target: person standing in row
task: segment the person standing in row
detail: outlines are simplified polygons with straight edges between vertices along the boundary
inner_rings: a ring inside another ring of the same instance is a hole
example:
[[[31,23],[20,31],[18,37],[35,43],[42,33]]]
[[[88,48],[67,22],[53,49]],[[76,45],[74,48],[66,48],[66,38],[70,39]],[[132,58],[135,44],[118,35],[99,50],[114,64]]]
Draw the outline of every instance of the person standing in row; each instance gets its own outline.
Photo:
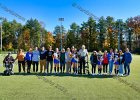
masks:
[[[40,52],[40,73],[42,73],[43,69],[45,74],[46,68],[46,54],[47,50],[46,52],[45,47],[42,47],[42,50]]]
[[[130,75],[130,65],[132,61],[132,57],[131,53],[130,53],[128,48],[126,48],[126,52],[124,54],[124,71],[125,71],[124,75]]]
[[[50,65],[50,73],[52,73],[53,65],[53,61],[54,51],[52,50],[52,46],[49,46],[49,49],[46,53],[47,59],[47,63],[46,70],[47,68],[47,73],[49,73],[49,63]]]
[[[106,74],[107,74],[108,68],[108,55],[106,50],[104,51],[103,60],[103,73]]]
[[[59,69],[60,57],[60,53],[57,47],[56,50],[54,54],[54,71],[55,73],[59,73]],[[56,72],[56,70],[57,70],[57,71]]]
[[[119,50],[115,49],[114,56],[114,63],[115,67],[114,71],[116,75],[117,75],[119,71],[119,67],[118,56],[119,56],[118,51]]]
[[[82,47],[79,51],[79,55],[80,59],[79,57],[80,63],[80,74],[82,74],[82,68],[83,70],[83,74],[85,74],[85,69],[86,57],[88,62],[88,52],[86,48],[85,49],[85,45],[82,45]]]
[[[63,48],[60,54],[60,67],[61,73],[64,73],[65,69],[66,57],[65,49]]]
[[[109,65],[109,73],[111,76],[112,73],[114,60],[114,56],[113,49],[111,49],[109,54],[108,52]]]
[[[72,53],[72,60],[71,60],[73,71],[73,72],[76,76],[78,72],[77,71],[78,60],[78,56],[77,49],[75,47]]]
[[[102,73],[102,68],[103,56],[101,51],[99,51],[97,56],[98,64],[98,74],[101,75]]]
[[[90,61],[92,66],[92,75],[95,75],[96,71],[96,66],[98,61],[97,58],[97,54],[95,50],[91,55],[90,57]]]
[[[33,55],[32,59],[33,63],[33,72],[38,72],[38,68],[39,62],[40,53],[37,46],[36,48],[35,46],[35,50],[33,51]]]
[[[24,74],[25,72],[25,56],[23,51],[21,50],[23,49],[19,49],[19,50],[15,59],[15,61],[18,60],[18,70],[20,74],[21,70],[21,66],[22,67]]]
[[[123,71],[124,59],[124,55],[122,51],[123,50],[119,50],[118,59],[118,69],[119,71],[117,75],[122,76],[123,76]]]
[[[28,52],[26,54],[25,59],[27,63],[27,73],[31,73],[30,72],[32,61],[33,53],[32,52],[32,48],[30,48]]]
[[[66,73],[70,73],[71,63],[71,59],[72,55],[70,51],[70,48],[67,48],[66,57]]]

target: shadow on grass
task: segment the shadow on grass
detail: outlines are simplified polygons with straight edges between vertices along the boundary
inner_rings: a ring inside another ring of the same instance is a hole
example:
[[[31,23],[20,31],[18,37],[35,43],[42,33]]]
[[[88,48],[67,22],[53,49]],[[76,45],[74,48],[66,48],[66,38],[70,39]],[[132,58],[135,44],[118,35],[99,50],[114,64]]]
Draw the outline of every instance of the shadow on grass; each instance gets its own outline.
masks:
[[[53,73],[52,74],[38,73],[13,73],[15,74],[10,76],[47,76],[45,77],[49,76],[62,77],[75,77],[88,78],[113,78],[117,76],[113,75],[96,75],[92,76],[90,73],[90,75],[86,74],[82,74],[81,76],[81,74],[77,75],[71,74],[61,73],[57,74]],[[0,73],[0,76],[3,76],[3,73]]]

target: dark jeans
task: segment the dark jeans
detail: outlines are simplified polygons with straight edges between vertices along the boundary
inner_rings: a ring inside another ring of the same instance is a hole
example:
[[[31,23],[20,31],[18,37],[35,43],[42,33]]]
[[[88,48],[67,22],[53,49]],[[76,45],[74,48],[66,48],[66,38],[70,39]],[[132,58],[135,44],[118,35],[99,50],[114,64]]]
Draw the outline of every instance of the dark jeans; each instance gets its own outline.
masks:
[[[108,64],[103,64],[103,73],[107,73],[108,68]]]
[[[61,73],[64,73],[65,69],[65,62],[63,61],[60,62],[60,67]]]
[[[32,61],[27,60],[27,73],[31,73],[30,72]]]
[[[93,63],[92,66],[92,73],[94,73],[95,75],[96,71],[96,63]]]
[[[39,62],[37,61],[33,61],[33,72],[36,72],[34,71],[38,72],[38,66]]]
[[[128,74],[129,76],[130,72],[130,64],[128,63],[124,63],[124,69],[125,73],[123,74]]]
[[[47,73],[49,73],[49,63],[50,65],[50,73],[52,73],[53,63],[53,61],[47,61],[47,65],[46,68],[47,66],[46,70],[47,68]]]
[[[80,74],[82,74],[82,68],[83,70],[83,74],[85,74],[85,59],[81,58],[80,61]]]
[[[20,74],[21,70],[21,66],[22,66],[24,73],[25,71],[25,61],[18,61],[18,69]]]

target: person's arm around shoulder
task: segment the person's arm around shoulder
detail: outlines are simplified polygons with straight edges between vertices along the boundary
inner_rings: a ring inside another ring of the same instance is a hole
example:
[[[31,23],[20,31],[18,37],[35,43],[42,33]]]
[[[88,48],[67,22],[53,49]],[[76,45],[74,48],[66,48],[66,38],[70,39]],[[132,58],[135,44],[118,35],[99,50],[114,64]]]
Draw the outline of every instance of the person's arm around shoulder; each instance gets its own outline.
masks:
[[[18,58],[18,52],[17,55],[15,59],[14,58],[15,62]]]

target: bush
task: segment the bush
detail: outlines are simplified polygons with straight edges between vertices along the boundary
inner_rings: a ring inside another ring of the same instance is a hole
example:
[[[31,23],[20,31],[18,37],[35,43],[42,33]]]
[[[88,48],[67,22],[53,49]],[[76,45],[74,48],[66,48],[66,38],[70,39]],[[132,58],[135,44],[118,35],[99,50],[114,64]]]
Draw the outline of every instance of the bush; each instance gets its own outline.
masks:
[[[140,54],[140,48],[136,48],[133,52],[135,54]]]

